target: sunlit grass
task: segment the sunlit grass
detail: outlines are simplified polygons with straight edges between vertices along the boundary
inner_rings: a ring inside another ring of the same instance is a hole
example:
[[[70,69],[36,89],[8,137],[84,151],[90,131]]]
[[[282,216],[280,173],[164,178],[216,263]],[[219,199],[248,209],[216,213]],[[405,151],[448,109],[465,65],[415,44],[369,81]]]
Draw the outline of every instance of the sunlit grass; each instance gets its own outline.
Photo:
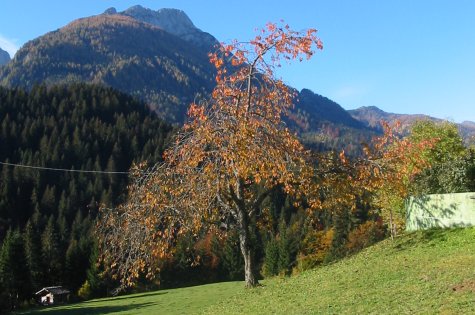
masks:
[[[254,289],[244,289],[244,284],[240,282],[230,282],[96,300],[77,304],[43,309],[42,314],[176,314],[364,314],[475,314],[475,228],[467,229],[433,230],[408,234],[398,237],[395,241],[387,240],[373,246],[354,256],[333,264],[305,272],[293,277],[272,279],[263,281],[264,286]]]
[[[399,237],[394,241],[386,240],[352,257],[331,265],[312,270],[295,277],[267,281],[264,287],[245,291],[216,307],[210,308],[207,313],[226,314],[374,314],[413,314],[417,313],[432,314],[438,313],[451,314],[464,314],[475,313],[475,229],[453,229],[449,230],[435,230],[413,233]]]

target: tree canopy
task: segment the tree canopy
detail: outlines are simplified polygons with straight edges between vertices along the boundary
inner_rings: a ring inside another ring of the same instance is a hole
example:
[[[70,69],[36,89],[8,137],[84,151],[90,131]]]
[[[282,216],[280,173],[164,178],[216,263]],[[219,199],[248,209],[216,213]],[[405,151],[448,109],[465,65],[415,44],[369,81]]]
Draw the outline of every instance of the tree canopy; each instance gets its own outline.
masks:
[[[277,187],[282,187],[287,194],[294,194],[304,190],[295,188],[310,183],[312,169],[306,161],[307,153],[296,137],[286,127],[281,118],[292,107],[293,93],[283,82],[275,77],[274,69],[284,61],[309,59],[314,54],[314,47],[321,49],[323,44],[316,36],[316,30],[310,29],[305,32],[295,32],[286,25],[279,26],[270,22],[257,37],[248,43],[235,42],[221,46],[218,52],[210,54],[210,60],[217,69],[216,86],[209,101],[190,105],[188,122],[178,134],[173,145],[165,153],[163,163],[139,176],[136,185],[131,186],[129,201],[114,211],[103,211],[103,219],[100,225],[104,257],[126,284],[132,284],[143,272],[152,277],[159,265],[159,260],[171,254],[176,236],[190,231],[195,235],[212,230],[219,234],[233,229],[238,232],[240,248],[244,259],[246,286],[254,286],[258,284],[253,258],[252,236],[261,212],[261,205],[267,195]]]

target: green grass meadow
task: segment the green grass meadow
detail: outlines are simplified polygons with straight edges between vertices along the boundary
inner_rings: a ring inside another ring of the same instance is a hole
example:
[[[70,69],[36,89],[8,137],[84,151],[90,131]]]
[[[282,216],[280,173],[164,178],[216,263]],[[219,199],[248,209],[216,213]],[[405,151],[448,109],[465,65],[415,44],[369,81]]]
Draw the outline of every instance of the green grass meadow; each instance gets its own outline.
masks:
[[[475,228],[461,229],[433,230],[410,233],[400,236],[393,241],[389,239],[381,242],[353,256],[336,263],[318,268],[290,277],[269,279],[262,282],[263,286],[253,289],[244,289],[243,282],[230,282],[93,300],[81,303],[47,308],[41,308],[21,314],[69,314],[73,315],[84,314],[475,314]]]
[[[56,315],[69,314],[69,315],[123,314],[198,314],[207,308],[244,290],[243,282],[226,282],[199,286],[176,289],[164,290],[107,298],[92,300],[75,304],[63,305],[51,307],[41,307],[29,312],[19,313],[20,314],[33,314]]]

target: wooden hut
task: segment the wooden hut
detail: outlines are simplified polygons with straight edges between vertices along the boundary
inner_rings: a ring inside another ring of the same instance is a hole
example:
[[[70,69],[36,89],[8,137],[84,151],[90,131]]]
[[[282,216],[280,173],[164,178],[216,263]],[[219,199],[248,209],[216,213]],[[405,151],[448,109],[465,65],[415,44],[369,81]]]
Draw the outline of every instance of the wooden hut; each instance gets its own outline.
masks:
[[[51,287],[46,287],[35,293],[35,294],[38,298],[39,302],[43,305],[54,305],[54,304],[67,302],[69,298],[70,291],[60,286],[53,286]]]

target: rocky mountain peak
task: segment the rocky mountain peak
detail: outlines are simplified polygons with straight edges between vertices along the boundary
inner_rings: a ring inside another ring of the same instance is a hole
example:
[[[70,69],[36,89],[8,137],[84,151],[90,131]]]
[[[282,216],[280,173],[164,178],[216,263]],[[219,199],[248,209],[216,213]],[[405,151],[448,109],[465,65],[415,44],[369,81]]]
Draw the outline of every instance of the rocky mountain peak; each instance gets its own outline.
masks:
[[[178,35],[179,34],[189,32],[190,29],[197,29],[187,15],[183,11],[176,9],[160,9],[156,11],[138,5],[130,8],[120,13],[122,14],[130,16],[138,20],[161,27],[162,28],[169,32],[172,32]]]
[[[109,15],[117,14],[117,10],[113,7],[111,7],[104,11],[104,14]]]
[[[105,11],[104,14],[118,14],[134,18],[136,20],[159,27],[167,32],[177,36],[185,40],[201,46],[209,46],[211,47],[218,43],[216,39],[211,35],[202,31],[196,27],[184,11],[178,9],[164,8],[155,11],[151,9],[138,5],[137,5],[118,13],[115,8],[110,8]]]
[[[5,51],[0,48],[0,66],[1,66],[9,62],[10,61],[10,57],[9,53]]]

